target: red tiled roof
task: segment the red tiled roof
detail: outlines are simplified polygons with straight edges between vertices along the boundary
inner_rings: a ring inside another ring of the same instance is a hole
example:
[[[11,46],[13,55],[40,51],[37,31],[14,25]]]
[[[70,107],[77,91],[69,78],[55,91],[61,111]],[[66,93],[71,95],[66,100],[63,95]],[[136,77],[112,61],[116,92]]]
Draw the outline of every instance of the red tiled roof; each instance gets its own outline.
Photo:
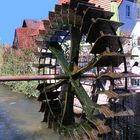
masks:
[[[29,48],[35,47],[35,43],[36,45],[34,37],[38,35],[39,34],[39,30],[44,30],[44,28],[45,30],[44,25],[42,21],[28,20],[24,20],[23,23],[22,28],[18,28],[16,29],[15,34],[13,45],[14,48],[24,48],[29,47],[27,48],[31,47]]]
[[[89,0],[89,3],[93,3],[97,5],[95,6],[99,6],[103,8],[108,11],[110,11],[111,4],[111,0]],[[59,4],[65,3],[71,1],[69,0],[59,0],[58,3]],[[122,0],[117,0],[120,1]]]
[[[123,0],[117,0],[116,1],[118,4],[119,7],[120,5],[121,4]]]
[[[89,0],[90,3],[93,3],[97,6],[101,6],[99,7],[104,8],[104,10],[110,11],[111,5],[111,0]]]
[[[28,28],[24,27],[26,28],[17,28],[15,32],[15,37],[14,41],[13,46],[21,48],[34,48],[35,46],[35,41],[34,37],[38,35],[39,34],[39,30],[38,29],[34,29]]]
[[[26,19],[26,20],[23,21],[23,23],[22,27],[26,27],[34,29],[37,29],[44,30],[44,25],[42,21],[39,21]]]
[[[58,3],[59,4],[65,3],[71,1],[69,0],[59,0]]]

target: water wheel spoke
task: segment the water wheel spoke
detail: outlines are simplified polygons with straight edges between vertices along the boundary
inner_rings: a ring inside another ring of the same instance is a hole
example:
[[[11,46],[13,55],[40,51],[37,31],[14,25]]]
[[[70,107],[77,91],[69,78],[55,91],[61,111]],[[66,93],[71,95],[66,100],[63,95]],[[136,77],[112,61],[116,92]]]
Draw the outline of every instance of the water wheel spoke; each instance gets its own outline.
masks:
[[[78,86],[80,85],[79,80],[74,80],[71,78],[70,78],[70,81],[76,93],[75,93],[77,97],[82,104],[85,110],[85,111],[89,117],[90,119],[90,117],[94,111],[92,111],[96,108],[93,106],[95,106],[91,100],[90,99],[86,92],[82,86]],[[51,46],[50,45],[50,50],[56,55],[57,59],[59,62],[59,63],[63,68],[66,74],[70,76],[71,77],[71,76],[70,70],[68,66],[67,68],[68,64],[68,63],[65,58],[62,52],[63,51],[59,51],[61,50],[55,47]]]
[[[95,58],[92,59],[89,63],[79,70],[78,69],[77,73],[73,74],[73,77],[75,77],[84,73],[90,70],[91,69],[93,68],[91,67],[104,66],[108,66],[113,65],[113,67],[116,67],[120,65],[123,61],[123,56],[126,56],[121,54],[107,53],[103,53],[105,54],[100,55]],[[121,55],[122,58],[120,58]],[[118,56],[119,54],[120,56]]]

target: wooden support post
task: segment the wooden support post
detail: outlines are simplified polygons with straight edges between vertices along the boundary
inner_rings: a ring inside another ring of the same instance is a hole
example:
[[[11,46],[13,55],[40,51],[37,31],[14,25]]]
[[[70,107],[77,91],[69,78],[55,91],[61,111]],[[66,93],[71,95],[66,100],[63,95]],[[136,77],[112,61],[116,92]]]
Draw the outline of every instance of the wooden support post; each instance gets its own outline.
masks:
[[[78,28],[72,27],[70,28],[71,34],[71,47],[70,54],[71,52],[70,57],[70,71],[72,72],[74,71],[74,67],[78,67],[78,66],[79,50],[81,37],[80,30]],[[74,123],[74,115],[73,110],[74,98],[75,92],[72,87],[71,83],[69,81],[69,84],[67,86],[67,93],[65,93],[65,97],[67,94],[67,99],[65,100],[67,100],[65,113],[64,115],[63,124],[66,125],[70,125]]]

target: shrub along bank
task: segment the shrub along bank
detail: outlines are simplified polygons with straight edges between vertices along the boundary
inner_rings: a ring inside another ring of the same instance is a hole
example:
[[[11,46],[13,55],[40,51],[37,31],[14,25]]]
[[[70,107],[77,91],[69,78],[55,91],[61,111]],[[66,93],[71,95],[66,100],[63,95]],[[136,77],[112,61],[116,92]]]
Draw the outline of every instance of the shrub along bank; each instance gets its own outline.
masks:
[[[17,50],[13,49],[9,46],[2,46],[1,44],[0,49],[0,58],[1,62],[0,69],[0,75],[6,76],[10,75],[14,76],[15,75],[35,75],[36,73],[36,72],[32,67],[32,63],[36,61],[36,59],[33,52],[36,50],[34,49],[27,49]],[[38,96],[38,92],[37,92],[36,88],[38,84],[38,81],[18,81],[16,82],[4,82],[4,84],[8,85],[12,89],[16,91],[17,91],[21,92],[29,96],[33,96],[37,97]]]

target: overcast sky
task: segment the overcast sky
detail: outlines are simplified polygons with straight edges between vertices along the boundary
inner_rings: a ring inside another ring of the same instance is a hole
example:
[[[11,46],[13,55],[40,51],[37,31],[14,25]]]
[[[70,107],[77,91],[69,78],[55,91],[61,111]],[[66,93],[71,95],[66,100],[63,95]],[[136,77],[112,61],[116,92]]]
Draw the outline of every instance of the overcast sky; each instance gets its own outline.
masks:
[[[0,3],[0,43],[12,44],[13,39],[15,30],[16,28],[21,27],[24,19],[33,19],[38,20],[45,19],[47,16],[49,11],[53,9],[58,0],[1,0]]]

